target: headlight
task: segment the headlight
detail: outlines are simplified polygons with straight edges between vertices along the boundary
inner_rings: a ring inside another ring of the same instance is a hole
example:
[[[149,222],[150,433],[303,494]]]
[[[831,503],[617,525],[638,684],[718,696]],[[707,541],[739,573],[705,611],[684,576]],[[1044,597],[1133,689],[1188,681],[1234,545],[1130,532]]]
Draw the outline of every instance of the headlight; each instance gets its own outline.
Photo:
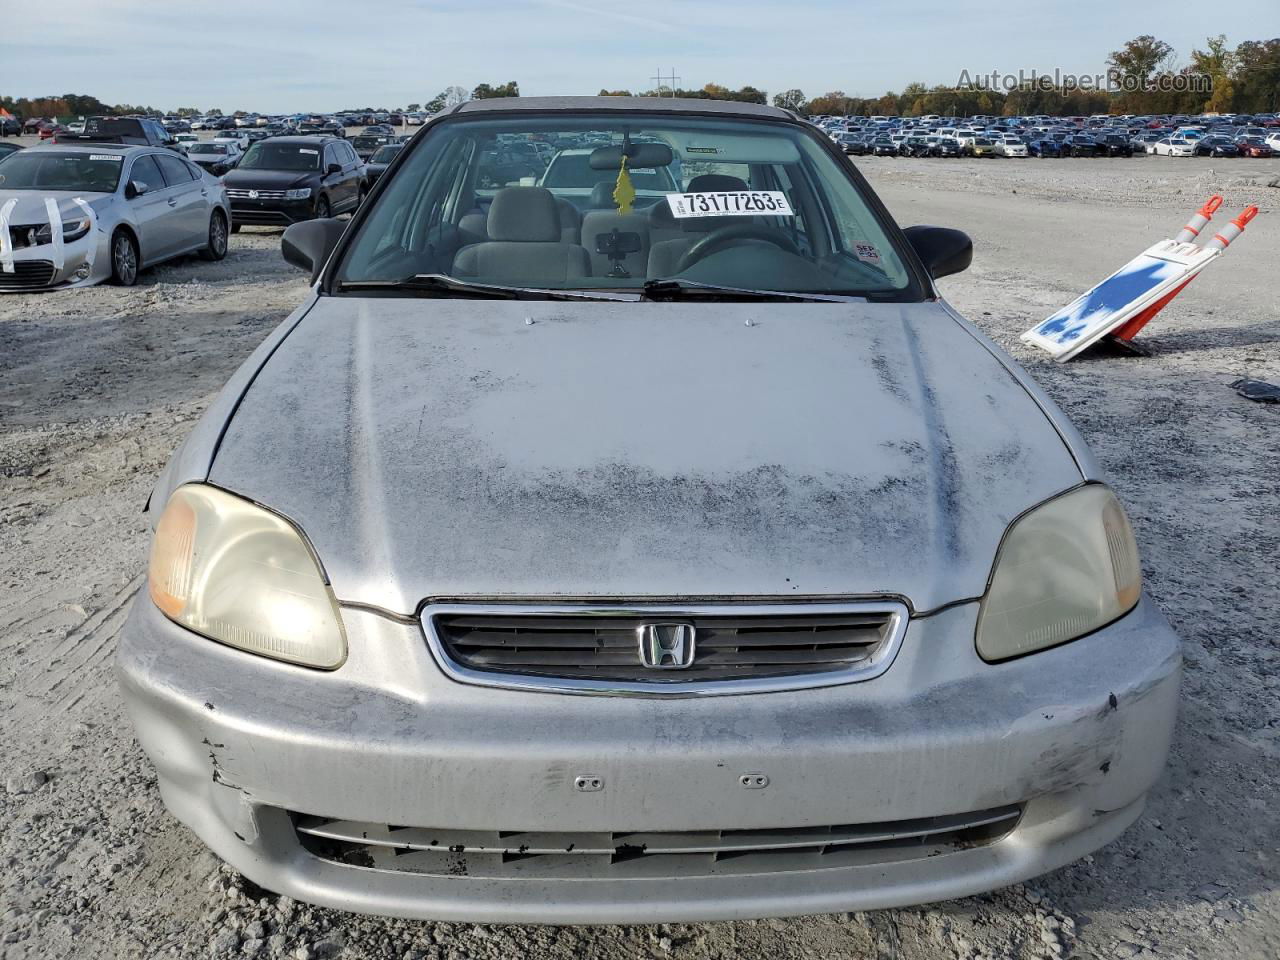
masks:
[[[1137,604],[1142,586],[1136,542],[1126,516],[1114,494],[1106,486],[1091,484],[1053,499],[1019,518],[1011,525],[999,549],[989,585],[979,613],[976,641],[978,653],[987,661],[997,661],[1052,647],[1093,631],[1119,618]]]
[[[312,192],[310,187],[292,189],[285,191],[285,198],[291,200],[305,199],[310,197]]]
[[[334,596],[325,581],[317,561],[299,531],[284,518],[211,486],[191,484],[179,488],[168,501],[157,527],[150,558],[148,583],[151,600],[171,620],[211,639],[263,656],[324,669],[337,668],[346,656],[346,641]]]
[[[86,235],[90,227],[90,221],[88,217],[82,217],[62,222],[63,242],[72,242],[81,238]],[[49,243],[52,235],[49,224],[45,223],[36,231],[37,243]]]

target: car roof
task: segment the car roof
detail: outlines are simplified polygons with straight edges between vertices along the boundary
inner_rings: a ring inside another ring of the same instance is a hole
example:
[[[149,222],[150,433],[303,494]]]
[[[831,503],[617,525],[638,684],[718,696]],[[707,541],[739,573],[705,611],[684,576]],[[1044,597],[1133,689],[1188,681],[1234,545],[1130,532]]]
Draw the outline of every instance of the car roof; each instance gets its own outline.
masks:
[[[62,143],[40,144],[32,148],[47,152],[67,152],[85,154],[116,154],[126,157],[143,153],[170,153],[177,156],[173,151],[151,145],[131,144],[120,144],[93,142],[79,142],[77,143]]]
[[[777,119],[794,119],[796,115],[789,111],[760,104],[722,100],[648,97],[566,97],[537,97],[491,98],[468,101],[440,115],[450,115],[495,112],[584,112],[593,111],[655,113],[717,114]]]
[[[341,138],[328,135],[317,135],[313,136],[297,136],[275,137],[270,138],[270,142],[274,144],[296,145],[305,146],[333,142],[338,142]]]

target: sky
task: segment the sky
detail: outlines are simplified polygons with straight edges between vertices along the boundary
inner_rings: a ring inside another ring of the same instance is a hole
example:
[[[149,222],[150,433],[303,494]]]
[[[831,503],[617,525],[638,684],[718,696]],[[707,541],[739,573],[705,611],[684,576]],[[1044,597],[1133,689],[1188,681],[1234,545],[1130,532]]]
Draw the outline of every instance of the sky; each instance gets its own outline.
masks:
[[[955,84],[961,76],[1034,71],[1095,75],[1104,71],[1107,54],[1135,36],[1150,32],[1174,47],[1181,62],[1211,34],[1225,33],[1229,44],[1280,36],[1280,4],[1275,0],[1237,0],[1213,5],[1182,0],[1077,0],[1071,4],[1041,0],[842,0],[647,0],[643,3],[606,3],[595,0],[220,0],[216,3],[145,0],[0,0],[0,95],[91,94],[108,103],[285,113],[370,106],[392,108],[425,102],[446,86],[518,81],[524,95],[595,94],[600,88],[650,90],[658,72],[676,74],[687,89],[713,82],[734,88],[749,84],[773,93],[796,87],[811,96],[838,89],[852,96],[877,96],[916,80],[929,84]]]

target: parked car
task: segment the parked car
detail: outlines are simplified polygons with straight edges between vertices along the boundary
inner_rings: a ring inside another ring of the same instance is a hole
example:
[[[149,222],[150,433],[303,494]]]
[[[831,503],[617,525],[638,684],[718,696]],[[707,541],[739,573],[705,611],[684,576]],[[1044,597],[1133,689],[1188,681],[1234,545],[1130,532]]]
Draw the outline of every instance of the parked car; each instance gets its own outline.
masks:
[[[1236,142],[1241,157],[1268,158],[1274,156],[1274,150],[1263,137],[1243,137]]]
[[[286,225],[315,218],[326,218],[355,209],[363,199],[367,186],[364,165],[349,143],[335,137],[273,137],[252,145],[235,168],[225,176],[224,181],[232,208],[232,231],[237,232],[242,225]]]
[[[899,151],[897,144],[888,136],[877,136],[872,140],[870,152],[876,156],[899,156]]]
[[[1041,158],[1058,158],[1062,156],[1062,145],[1061,141],[1046,137],[1031,139],[1028,143],[1028,152],[1030,156]]]
[[[1105,149],[1100,147],[1098,142],[1093,136],[1086,134],[1073,134],[1065,137],[1061,146],[1062,155],[1068,157],[1094,157],[1105,154]]]
[[[395,142],[395,138],[391,135],[381,134],[373,135],[361,134],[350,139],[350,144],[362,160],[367,160],[382,146]]]
[[[964,155],[972,157],[992,157],[996,156],[994,142],[988,137],[979,135],[961,141]]]
[[[214,261],[225,257],[231,209],[220,183],[173,151],[161,148],[96,143],[71,146],[47,146],[14,153],[0,165],[0,209],[5,209],[12,245],[13,271],[0,270],[0,291],[38,290],[92,285],[107,280],[127,286],[136,282],[140,270],[176,256],[197,252]],[[52,224],[45,200],[54,201],[61,222]],[[60,250],[53,243],[54,230],[61,231]]]
[[[122,694],[170,811],[256,886],[331,907],[462,922],[654,923],[878,909],[976,893],[1052,870],[1107,843],[1136,819],[1164,767],[1177,713],[1180,642],[1141,587],[1139,554],[1123,508],[1068,419],[1017,363],[942,300],[934,280],[966,268],[972,243],[954,229],[897,226],[852,163],[813,126],[772,107],[702,101],[524,98],[466,103],[416,137],[355,219],[294,224],[282,252],[313,280],[301,305],[228,382],[164,471],[149,500],[154,532],[147,588],[132,606],[116,649]],[[716,167],[693,176],[647,214],[598,208],[583,216],[580,244],[566,240],[554,187],[478,187],[495,132],[516,143],[559,125],[597,130],[590,168]],[[595,252],[640,268],[597,271]],[[622,369],[643,371],[642,386],[619,388]]]
[[[59,143],[107,143],[159,147],[177,150],[177,145],[172,135],[158,122],[147,118],[125,117],[88,117],[85,122],[84,132],[77,134],[64,133],[58,136]]]
[[[38,134],[40,141],[49,140],[55,143],[60,136],[65,141],[72,137],[70,130],[64,125],[56,123],[44,124],[39,127]]]
[[[1016,136],[1006,135],[994,138],[994,155],[1005,157],[1027,157],[1029,153],[1026,143]]]
[[[199,141],[186,147],[186,154],[189,159],[216,177],[222,177],[236,166],[244,154],[236,141],[219,142],[215,141]]]
[[[1234,141],[1225,136],[1210,135],[1202,138],[1194,143],[1193,151],[1195,156],[1226,157],[1240,157],[1240,150]]]
[[[401,151],[404,147],[404,143],[392,143],[380,147],[366,162],[366,174],[369,188],[379,180],[391,162]]]
[[[7,142],[0,140],[0,161],[12,154],[24,148],[20,144]]]
[[[1126,134],[1118,133],[1107,133],[1097,138],[1097,154],[1114,157],[1120,156],[1132,157],[1134,152],[1130,137]]]
[[[940,136],[929,147],[929,156],[938,157],[957,157],[961,156],[961,148],[958,140],[953,137]]]
[[[200,142],[200,138],[194,133],[186,133],[174,134],[174,143],[176,148],[185,154],[191,145]]]
[[[1152,144],[1149,151],[1154,155],[1190,157],[1194,155],[1195,145],[1192,141],[1184,139],[1176,139],[1169,137],[1165,137]]]

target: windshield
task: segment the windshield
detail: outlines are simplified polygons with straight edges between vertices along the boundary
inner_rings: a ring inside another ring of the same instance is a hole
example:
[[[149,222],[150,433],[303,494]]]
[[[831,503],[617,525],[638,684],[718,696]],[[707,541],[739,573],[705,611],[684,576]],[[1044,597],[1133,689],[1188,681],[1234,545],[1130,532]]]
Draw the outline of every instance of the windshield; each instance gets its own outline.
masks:
[[[579,290],[640,290],[646,281],[675,278],[719,287],[858,296],[918,297],[913,276],[831,142],[802,125],[782,122],[664,115],[530,115],[513,119],[449,119],[433,129],[416,147],[360,225],[336,271],[338,284],[396,281],[421,274],[439,274],[481,284]],[[559,153],[543,175],[533,142],[585,144]]]
[[[225,145],[205,143],[195,143],[189,149],[189,154],[226,154],[228,149]]]
[[[386,145],[377,150],[371,157],[370,162],[380,164],[388,164],[404,146],[400,145]]]
[[[0,190],[22,190],[35,189],[77,191],[109,193],[114,192],[118,184],[122,165],[122,155],[48,152],[42,149],[17,151],[6,159],[0,177]]]
[[[320,169],[321,147],[259,141],[250,147],[239,164],[239,169],[258,169],[292,171],[310,171]]]

